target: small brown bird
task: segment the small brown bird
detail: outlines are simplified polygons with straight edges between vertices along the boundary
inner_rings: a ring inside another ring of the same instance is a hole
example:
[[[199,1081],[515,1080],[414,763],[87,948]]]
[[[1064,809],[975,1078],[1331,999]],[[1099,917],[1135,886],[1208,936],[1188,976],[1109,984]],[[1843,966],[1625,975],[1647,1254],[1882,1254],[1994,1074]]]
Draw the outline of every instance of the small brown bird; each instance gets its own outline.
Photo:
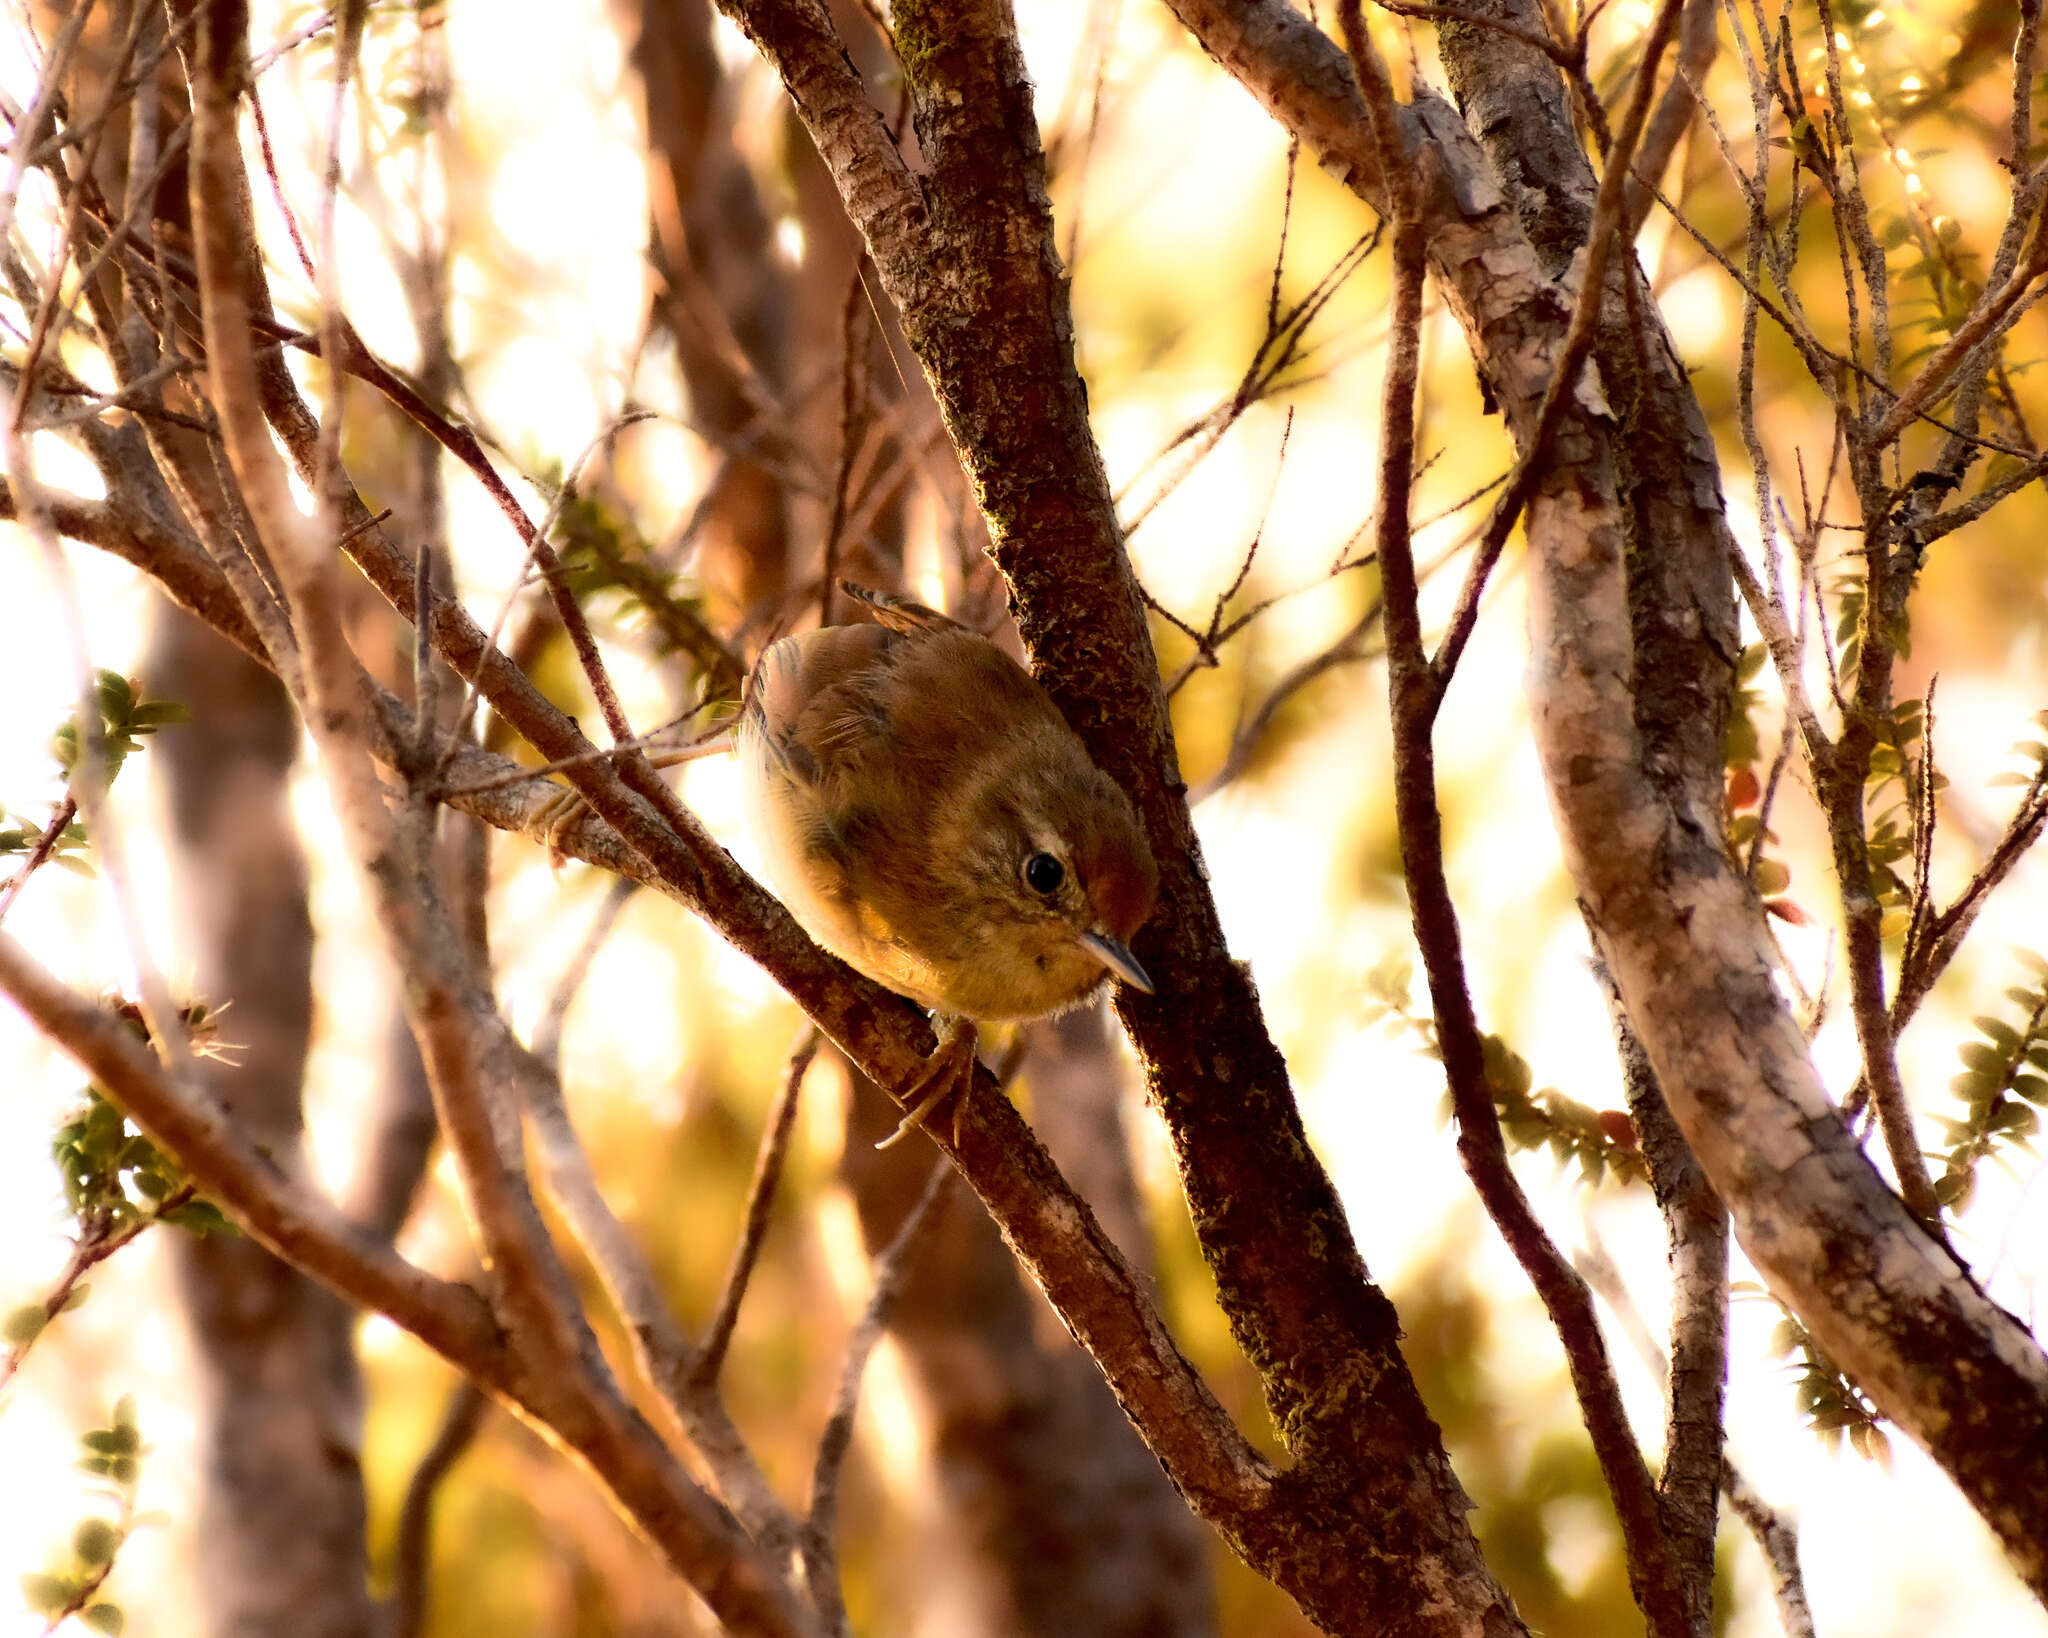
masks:
[[[828,627],[783,639],[764,652],[751,679],[737,735],[750,811],[771,885],[809,935],[863,973],[935,1012],[942,1044],[905,1100],[918,1099],[890,1143],[923,1121],[973,1065],[974,1021],[1027,1020],[1075,1005],[1113,974],[1149,993],[1154,986],[1127,946],[1154,906],[1158,872],[1130,801],[1091,758],[1037,681],[986,638],[921,605],[843,583],[846,592],[874,610],[879,623]]]

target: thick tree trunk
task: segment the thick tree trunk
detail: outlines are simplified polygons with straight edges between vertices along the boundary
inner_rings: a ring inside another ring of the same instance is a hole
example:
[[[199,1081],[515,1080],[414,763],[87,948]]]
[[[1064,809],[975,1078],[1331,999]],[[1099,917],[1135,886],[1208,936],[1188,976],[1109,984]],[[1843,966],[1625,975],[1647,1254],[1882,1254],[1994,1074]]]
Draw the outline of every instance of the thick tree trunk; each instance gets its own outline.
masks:
[[[353,1310],[246,1237],[219,1235],[176,1240],[181,1288],[192,1331],[202,1417],[203,1481],[195,1535],[206,1630],[220,1638],[351,1638],[372,1631],[375,1612],[366,1584],[365,1509],[360,1461],[361,1389],[353,1346]],[[218,1096],[245,1131],[287,1168],[296,1166],[302,1132],[301,1081],[312,1016],[306,865],[288,805],[299,724],[277,680],[186,614],[164,610],[148,670],[152,691],[184,701],[195,720],[158,740],[157,758],[171,798],[173,869],[197,993],[226,1011],[223,1021],[233,1060],[207,1065]]]

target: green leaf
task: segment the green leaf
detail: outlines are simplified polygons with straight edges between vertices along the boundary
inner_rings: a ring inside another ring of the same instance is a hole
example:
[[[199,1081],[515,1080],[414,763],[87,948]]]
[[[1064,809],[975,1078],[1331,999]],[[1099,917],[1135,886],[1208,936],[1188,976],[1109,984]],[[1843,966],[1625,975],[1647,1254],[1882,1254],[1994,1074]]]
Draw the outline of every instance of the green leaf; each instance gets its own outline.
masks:
[[[50,1575],[29,1573],[22,1575],[19,1583],[25,1602],[33,1612],[46,1616],[53,1615],[69,1603],[77,1588],[77,1583],[69,1579]]]
[[[2020,1039],[2017,1031],[2001,1020],[1988,1016],[1977,1016],[1970,1021],[1982,1036],[1996,1044],[2004,1054],[2011,1054],[2018,1048]]]
[[[2026,1104],[2018,1102],[2008,1102],[1999,1109],[1994,1121],[1995,1128],[2015,1137],[2031,1135],[2039,1130],[2039,1114]]]
[[[112,1426],[117,1429],[132,1431],[138,1430],[137,1404],[133,1394],[123,1394],[115,1403],[112,1414]]]
[[[110,1638],[119,1638],[125,1627],[125,1614],[121,1606],[108,1602],[97,1602],[86,1607],[80,1614],[80,1620],[86,1625]]]
[[[49,1317],[42,1303],[28,1303],[11,1310],[0,1323],[0,1341],[11,1347],[21,1347],[33,1342],[48,1324]]]
[[[134,1427],[117,1427],[91,1430],[81,1436],[81,1443],[88,1449],[99,1454],[113,1456],[133,1454],[139,1447],[139,1437]]]
[[[125,721],[135,702],[133,687],[129,680],[117,672],[102,669],[97,673],[96,690],[102,715],[112,724],[118,724]]]
[[[89,1517],[80,1521],[74,1531],[72,1545],[77,1557],[90,1568],[97,1568],[111,1562],[121,1544],[121,1533],[112,1523],[102,1518]]]
[[[231,1234],[237,1232],[234,1226],[215,1205],[205,1200],[194,1200],[160,1213],[161,1221],[200,1236],[220,1233]],[[1389,1028],[1397,1028],[1406,1022],[1397,1016],[1390,1020]]]
[[[1755,887],[1762,896],[1772,896],[1783,892],[1790,886],[1790,871],[1781,861],[1765,858],[1757,862],[1754,874]]]

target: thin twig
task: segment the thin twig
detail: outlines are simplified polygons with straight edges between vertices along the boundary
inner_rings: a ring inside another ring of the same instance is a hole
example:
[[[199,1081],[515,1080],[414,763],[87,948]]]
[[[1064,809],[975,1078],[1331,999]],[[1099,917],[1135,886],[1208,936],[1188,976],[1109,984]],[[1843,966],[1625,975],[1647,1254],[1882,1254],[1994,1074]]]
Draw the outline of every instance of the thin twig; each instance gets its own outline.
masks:
[[[78,804],[74,795],[68,793],[53,814],[20,868],[0,890],[0,921],[4,921],[6,915],[28,880],[53,854],[64,831],[78,814]]]
[[[504,627],[530,573],[538,563],[558,613],[562,615],[614,738],[615,749],[634,739],[596,649],[595,641],[566,583],[559,560],[547,540],[589,460],[624,428],[655,417],[651,411],[633,410],[616,417],[589,440],[554,493],[540,522],[527,528],[525,554],[497,610],[486,643],[496,649]],[[454,753],[455,743],[476,733],[473,718],[479,699],[479,682],[471,678],[454,719],[449,750],[443,753],[443,766]],[[484,460],[479,476],[488,471],[494,494],[501,490],[501,510],[508,502],[521,523],[525,522],[523,511]],[[475,435],[435,416],[435,422],[452,436],[458,429],[473,446]],[[433,434],[435,426],[422,423]]]
[[[461,1377],[450,1394],[436,1435],[414,1470],[406,1489],[394,1538],[389,1638],[415,1638],[424,1626],[429,1596],[428,1556],[434,1507],[443,1481],[480,1432],[491,1404],[488,1397],[472,1378]]]
[[[1806,1594],[1800,1562],[1797,1526],[1789,1516],[1773,1507],[1758,1494],[1731,1461],[1724,1457],[1721,1472],[1721,1487],[1731,1509],[1749,1529],[1770,1567],[1774,1599],[1786,1638],[1816,1638],[1816,1625]]]
[[[80,1232],[60,1272],[41,1303],[45,1324],[56,1319],[70,1304],[84,1276],[173,1212],[199,1198],[197,1189],[188,1183],[175,1189],[117,1228],[109,1212],[96,1211],[80,1223]],[[39,1329],[34,1335],[0,1349],[0,1391],[4,1391],[42,1333]]]
[[[945,1198],[954,1173],[951,1161],[942,1156],[894,1237],[874,1261],[874,1281],[868,1303],[849,1338],[831,1411],[820,1438],[813,1469],[807,1533],[817,1554],[836,1569],[836,1526],[839,1480],[851,1440],[861,1384],[870,1355],[880,1339],[909,1272],[910,1255],[928,1219]]]
[[[1791,1519],[1763,1500],[1725,1452],[1718,1464],[1718,1485],[1730,1507],[1749,1529],[1770,1566],[1775,1599],[1786,1638],[1816,1638],[1799,1560],[1797,1530]],[[1647,1368],[1662,1385],[1668,1376],[1669,1361],[1653,1336],[1617,1268],[1596,1237],[1589,1233],[1589,1245],[1574,1259],[1580,1273],[1610,1306]]]
[[[794,1122],[802,1082],[823,1040],[815,1026],[807,1026],[789,1056],[779,1092],[765,1123],[748,1188],[741,1232],[704,1338],[691,1369],[692,1381],[708,1386],[717,1380],[736,1326],[739,1310],[761,1249]]]
[[[1599,948],[1596,925],[1587,914],[1587,930],[1596,950],[1593,967],[1610,1015],[1628,1108],[1665,1226],[1671,1277],[1670,1367],[1660,1373],[1665,1391],[1664,1448],[1657,1481],[1660,1509],[1697,1628],[1705,1628],[1711,1612],[1718,1480],[1724,1447],[1723,1395],[1728,1373],[1729,1216],[1681,1132]]]
[[[95,0],[83,0],[66,18],[58,36],[45,55],[34,94],[17,120],[8,146],[4,181],[0,181],[0,243],[11,235],[23,180],[43,131],[56,110],[59,99],[59,87],[76,50],[80,36],[95,7]]]
[[[1999,885],[2039,839],[2048,824],[2048,768],[2036,774],[1994,848],[1948,908],[1928,920],[1924,933],[1902,962],[1891,1014],[1893,1031],[1902,1030],[1959,949],[1992,891]]]
[[[1146,604],[1194,642],[1196,653],[1165,683],[1165,693],[1170,700],[1197,669],[1217,667],[1220,648],[1281,599],[1277,596],[1267,598],[1225,625],[1223,612],[1244,586],[1260,548],[1285,461],[1295,415],[1291,406],[1285,415],[1276,462],[1264,506],[1233,580],[1216,598],[1206,630],[1199,631],[1170,612],[1140,586]]]
[[[1360,662],[1371,656],[1365,642],[1381,619],[1384,607],[1382,599],[1374,597],[1348,629],[1321,651],[1295,664],[1275,683],[1257,709],[1235,732],[1223,760],[1215,772],[1189,793],[1190,804],[1199,804],[1241,776],[1278,713],[1294,695],[1337,667]]]
[[[77,760],[71,772],[70,793],[84,815],[121,928],[138,974],[141,1005],[153,1041],[174,1073],[186,1069],[192,1056],[183,1021],[162,972],[152,958],[121,827],[109,801],[109,762],[80,586],[57,530],[49,495],[34,472],[30,442],[21,419],[19,399],[0,430],[0,458],[22,522],[39,549],[57,595],[77,675]]]
[[[598,953],[615,928],[622,912],[640,884],[622,876],[612,882],[580,945],[557,980],[544,1013],[532,1032],[530,1048],[536,1057],[558,1073],[561,1039],[566,1017]]]
[[[2003,285],[1985,292],[1966,319],[1924,365],[1866,437],[1870,448],[1881,449],[1896,439],[1924,403],[1937,396],[1958,367],[1980,344],[2006,331],[2041,294],[2034,284],[2048,269],[2048,231],[2043,231],[2037,216],[2029,250]]]
[[[537,1142],[547,1186],[600,1279],[631,1340],[642,1374],[659,1391],[662,1408],[673,1414],[715,1478],[725,1500],[778,1569],[803,1547],[802,1532],[775,1494],[713,1389],[699,1386],[692,1373],[693,1350],[647,1258],[606,1201],[566,1108],[558,1075],[531,1053],[508,1066]]]
[[[1159,450],[1117,491],[1116,500],[1120,508],[1143,475],[1185,445],[1187,453],[1122,525],[1127,539],[1135,534],[1250,408],[1276,391],[1287,371],[1303,360],[1308,329],[1379,244],[1380,230],[1355,240],[1304,296],[1277,315],[1269,305],[1267,328],[1233,391],[1202,416],[1184,427]]]
[[[1706,101],[1698,89],[1708,77],[1718,50],[1718,0],[1687,0],[1679,26],[1679,49],[1672,76],[1649,123],[1631,168],[1633,175],[1660,179]],[[1654,201],[1650,190],[1639,182],[1630,188],[1625,234],[1632,242],[1639,233]]]
[[[1422,290],[1428,247],[1416,176],[1405,151],[1391,84],[1363,23],[1359,0],[1339,0],[1339,21],[1363,96],[1392,208],[1394,280],[1390,343],[1382,401],[1375,542],[1383,591],[1394,759],[1394,798],[1403,869],[1435,1017],[1437,1042],[1457,1120],[1459,1157],[1480,1200],[1534,1287],[1563,1345],[1582,1417],[1620,1520],[1632,1589],[1659,1638],[1690,1638],[1689,1601],[1649,1472],[1629,1425],[1588,1290],[1547,1235],[1511,1169],[1485,1066],[1485,1051],[1465,975],[1459,919],[1445,873],[1442,822],[1430,734],[1448,673],[1435,670],[1424,647],[1409,521]],[[1584,356],[1620,206],[1621,182],[1679,0],[1665,0],[1661,34],[1654,30],[1596,216],[1586,283],[1572,326]],[[1568,346],[1545,401],[1551,405],[1578,368]]]
[[[72,323],[76,301],[82,298],[103,265],[109,247],[105,247],[79,270],[76,293],[69,303],[61,299],[65,270],[71,263],[100,151],[112,122],[103,118],[92,132],[79,159],[77,177],[64,186],[63,214],[56,247],[50,258],[46,286],[38,303],[24,351],[14,415],[19,420],[26,416],[35,387],[39,362],[53,331],[60,334]],[[136,53],[145,23],[138,7],[124,36],[113,71],[116,78]],[[61,164],[52,164],[53,176],[61,183],[65,182]]]
[[[426,776],[432,768],[437,720],[437,692],[438,672],[433,658],[430,627],[426,621],[415,624],[412,663],[414,690],[414,710],[418,732],[415,743],[413,773]],[[434,546],[431,540],[423,540],[416,555],[414,607],[432,607]]]
[[[521,766],[484,779],[467,782],[445,782],[430,787],[425,794],[435,802],[541,780],[553,774],[600,762],[616,764],[622,756],[636,752],[654,752],[656,765],[673,766],[701,755],[723,754],[726,747],[717,743],[726,733],[730,723],[721,724],[679,745],[670,743],[666,736],[686,718],[680,718],[641,737],[619,744],[599,747],[530,767]]]
[[[865,353],[870,334],[862,321],[867,309],[863,279],[865,252],[858,253],[841,311],[841,381],[840,447],[833,485],[831,509],[822,548],[822,586],[819,609],[819,625],[832,625],[833,602],[838,586],[838,559],[845,525],[855,457],[865,438],[869,416],[869,384]]]
[[[252,76],[259,77],[284,56],[297,49],[333,27],[336,14],[331,10],[320,12],[296,29],[273,42],[268,48],[252,57],[250,71]],[[375,0],[364,9],[371,12],[379,8]]]
[[[1869,298],[1874,372],[1879,381],[1889,381],[1893,365],[1893,348],[1889,314],[1889,277],[1884,255],[1871,226],[1841,74],[1839,36],[1830,0],[1816,0],[1822,39],[1831,126],[1839,147],[1829,155],[1834,171],[1830,201],[1845,262],[1852,249]],[[1860,352],[1855,340],[1858,324],[1854,284],[1845,267],[1844,293],[1847,300],[1852,357]]]

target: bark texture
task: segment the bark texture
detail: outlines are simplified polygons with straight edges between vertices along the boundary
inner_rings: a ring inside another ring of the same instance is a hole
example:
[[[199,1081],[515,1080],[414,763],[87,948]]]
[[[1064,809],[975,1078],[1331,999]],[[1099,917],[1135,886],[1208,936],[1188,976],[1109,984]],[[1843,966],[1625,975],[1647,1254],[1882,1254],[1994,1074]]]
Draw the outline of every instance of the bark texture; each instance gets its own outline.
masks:
[[[1776,982],[1758,901],[1722,845],[1720,737],[1736,643],[1727,522],[1712,441],[1657,312],[1631,263],[1616,270],[1594,354],[1600,377],[1583,383],[1554,438],[1530,509],[1532,693],[1539,743],[1567,857],[1632,1021],[1673,1110],[1753,1261],[1836,1361],[1954,1477],[2037,1593],[2048,1592],[2048,1362],[2019,1322],[1992,1304],[1883,1183],[1828,1100]],[[1423,96],[1410,109],[1410,142],[1431,177],[1432,270],[1512,431],[1528,438],[1575,295],[1569,270],[1589,217],[1591,174],[1571,133],[1562,81],[1542,54],[1482,26],[1450,25],[1440,38],[1465,121]],[[1201,43],[1369,203],[1384,202],[1360,137],[1364,120],[1334,44],[1277,0],[1169,0]],[[1487,13],[1541,32],[1534,7],[1503,2]]]
[[[1276,1480],[1272,1505],[1247,1508],[1204,1493],[1186,1467],[1168,1466],[1194,1506],[1331,1631],[1513,1632],[1520,1624],[1481,1560],[1464,1518],[1467,1505],[1398,1351],[1394,1310],[1367,1275],[1326,1173],[1312,1154],[1247,972],[1230,957],[1206,886],[1145,621],[1074,362],[1066,280],[1056,253],[1030,87],[1007,6],[915,3],[891,16],[927,175],[912,178],[818,6],[792,1],[727,8],[780,72],[898,309],[984,515],[1034,667],[1099,762],[1133,795],[1162,868],[1161,904],[1136,947],[1160,994],[1119,997],[1119,1008],[1175,1141],[1183,1185],[1236,1339],[1256,1367],[1297,1465]],[[1157,1451],[1160,1432],[1121,1378],[1114,1383]],[[1074,1307],[1055,1297],[1069,1324],[1084,1328]]]

